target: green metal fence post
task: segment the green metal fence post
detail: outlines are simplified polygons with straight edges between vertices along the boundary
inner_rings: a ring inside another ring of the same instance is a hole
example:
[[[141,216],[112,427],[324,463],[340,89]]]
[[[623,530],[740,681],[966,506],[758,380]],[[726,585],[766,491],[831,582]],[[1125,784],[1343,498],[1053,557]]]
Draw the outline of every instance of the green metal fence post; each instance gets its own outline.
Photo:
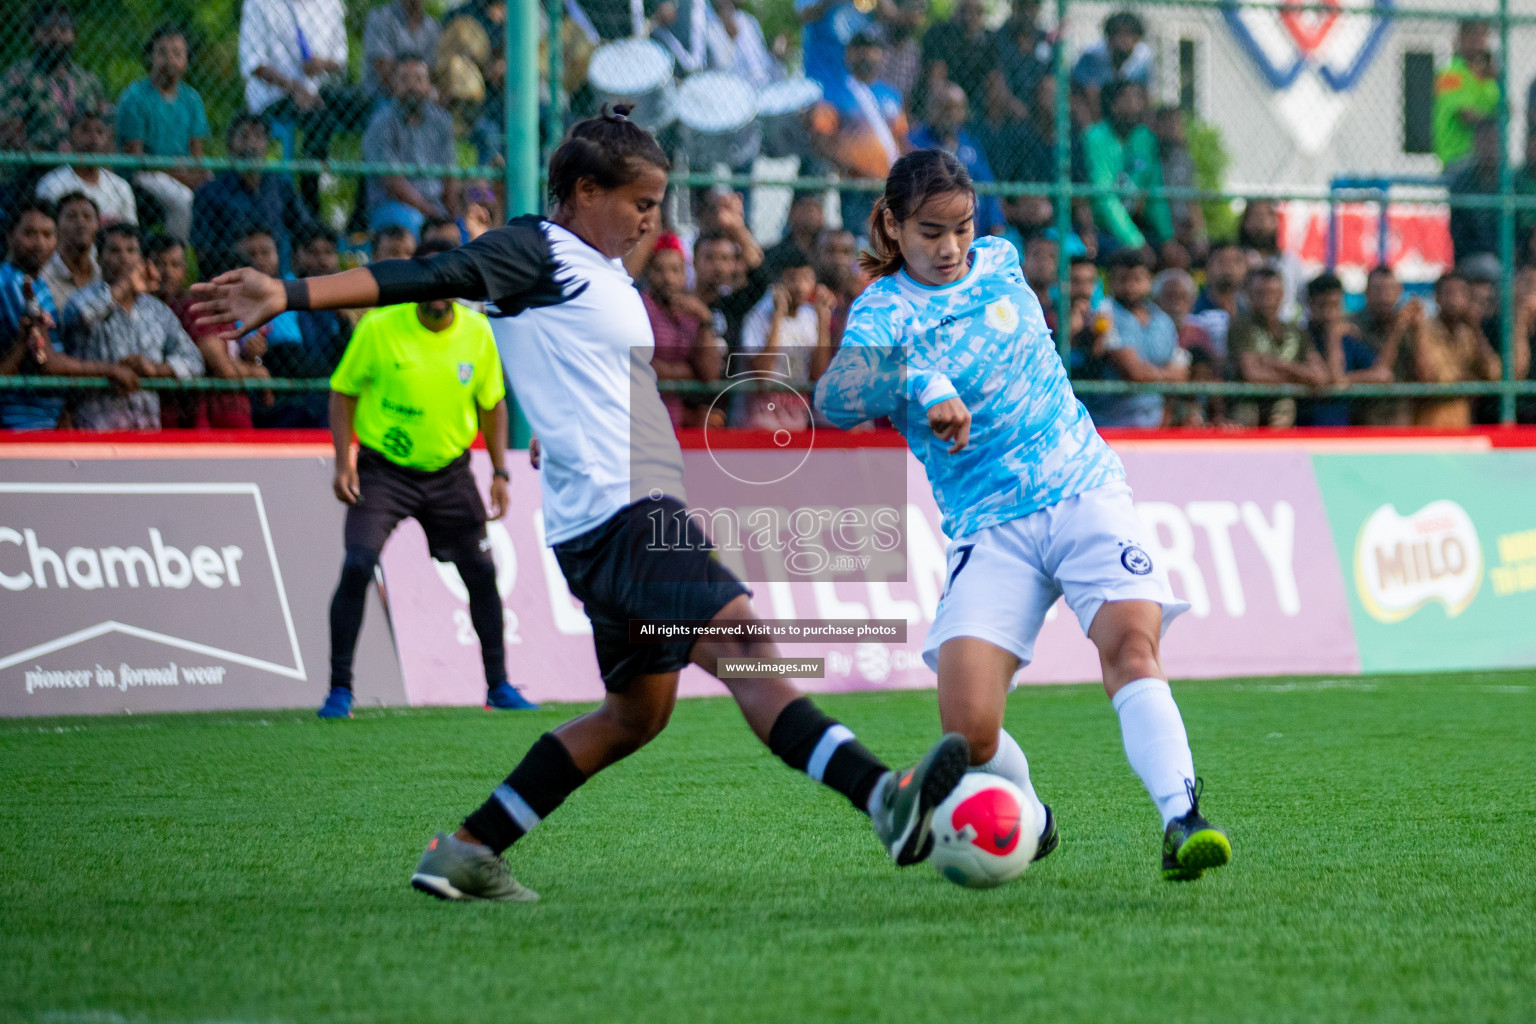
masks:
[[[1054,48],[1053,71],[1056,83],[1055,122],[1056,178],[1053,196],[1055,207],[1055,222],[1058,239],[1058,293],[1055,303],[1057,346],[1063,364],[1070,370],[1071,325],[1070,314],[1070,261],[1067,254],[1072,225],[1070,90],[1070,78],[1067,64],[1065,35],[1069,0],[1056,0],[1056,39]]]
[[[549,111],[548,124],[544,139],[545,152],[552,152],[563,136],[566,101],[563,86],[564,75],[563,50],[563,21],[564,9],[563,0],[547,0],[546,5],[548,28],[546,39],[548,50],[547,68],[549,87]]]
[[[538,98],[539,76],[538,46],[539,40],[538,5],[531,0],[507,4],[505,27],[506,70],[504,75],[505,189],[508,216],[541,212],[539,189],[539,116]],[[512,446],[525,448],[532,433],[511,395],[509,399]],[[557,88],[559,83],[551,82],[551,88]]]
[[[1515,252],[1513,195],[1514,189],[1513,170],[1509,156],[1510,128],[1509,62],[1511,58],[1509,0],[1499,0],[1500,59],[1498,72],[1500,97],[1499,101],[1500,159],[1499,163],[1501,279],[1500,283],[1502,376],[1504,385],[1500,395],[1500,420],[1506,424],[1514,423],[1516,416],[1516,396],[1514,388],[1514,298]]]
[[[540,212],[538,189],[539,127],[538,114],[539,65],[538,58],[539,29],[537,4],[528,2],[507,4],[505,49],[507,66],[504,82],[507,212],[511,215]]]

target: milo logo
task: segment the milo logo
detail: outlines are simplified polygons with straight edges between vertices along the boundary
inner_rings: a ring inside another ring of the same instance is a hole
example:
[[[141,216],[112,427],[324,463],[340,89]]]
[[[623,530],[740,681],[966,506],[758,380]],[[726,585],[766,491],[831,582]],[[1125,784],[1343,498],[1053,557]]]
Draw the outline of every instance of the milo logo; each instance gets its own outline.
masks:
[[[1432,600],[1440,603],[1450,619],[1460,615],[1471,604],[1479,589],[1483,573],[1482,549],[1474,524],[1462,506],[1451,500],[1436,500],[1411,515],[1403,516],[1390,504],[1381,506],[1366,519],[1357,538],[1354,556],[1356,586],[1363,608],[1378,621],[1391,624],[1408,618]]]

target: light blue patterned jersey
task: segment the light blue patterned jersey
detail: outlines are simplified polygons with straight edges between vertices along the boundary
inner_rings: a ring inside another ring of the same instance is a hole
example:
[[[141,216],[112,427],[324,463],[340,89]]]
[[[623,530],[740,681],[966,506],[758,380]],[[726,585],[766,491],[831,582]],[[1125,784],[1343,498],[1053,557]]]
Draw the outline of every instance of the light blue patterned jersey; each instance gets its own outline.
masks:
[[[925,468],[951,539],[1026,515],[1125,476],[1122,463],[1097,432],[1086,410],[1074,395],[1036,297],[1024,279],[1016,249],[1001,238],[986,237],[974,241],[970,272],[953,285],[936,289],[919,284],[903,271],[875,281],[853,305],[839,351],[816,385],[815,407],[836,425],[845,427],[889,415]],[[927,425],[926,409],[958,394],[972,416],[968,446],[952,456]]]

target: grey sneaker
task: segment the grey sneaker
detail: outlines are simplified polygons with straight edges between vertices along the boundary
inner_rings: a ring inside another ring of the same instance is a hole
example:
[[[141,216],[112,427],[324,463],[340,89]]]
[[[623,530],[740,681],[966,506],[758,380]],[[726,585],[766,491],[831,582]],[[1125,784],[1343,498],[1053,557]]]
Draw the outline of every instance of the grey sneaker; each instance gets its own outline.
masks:
[[[462,841],[447,833],[437,833],[429,844],[411,880],[412,887],[441,899],[459,901],[482,900],[504,902],[531,902],[539,899],[538,894],[523,886],[512,877],[505,860],[482,845]]]
[[[913,769],[903,773],[890,772],[879,781],[871,818],[877,835],[898,866],[905,866],[923,861],[932,850],[933,842],[931,823],[933,811],[949,796],[969,767],[969,744],[958,732],[945,735]]]

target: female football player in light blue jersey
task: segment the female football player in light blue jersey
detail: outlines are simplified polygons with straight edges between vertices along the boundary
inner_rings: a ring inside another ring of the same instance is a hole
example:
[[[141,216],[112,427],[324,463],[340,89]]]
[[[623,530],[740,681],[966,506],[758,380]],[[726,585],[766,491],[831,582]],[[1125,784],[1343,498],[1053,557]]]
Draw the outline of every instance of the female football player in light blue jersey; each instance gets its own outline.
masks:
[[[1120,460],[1099,436],[1086,410],[1075,397],[1037,299],[1024,278],[1014,246],[998,237],[974,238],[975,193],[965,167],[946,152],[923,149],[896,161],[870,222],[871,247],[860,259],[875,280],[852,307],[840,349],[816,387],[815,407],[840,427],[889,415],[925,467],[949,537],[947,583],[923,651],[926,664],[937,671],[941,726],[969,738],[972,766],[1010,779],[1036,804],[1024,751],[1002,727],[1007,692],[1016,670],[1032,661],[1034,643],[1048,611],[1062,595],[1100,654],[1105,688],[1119,717],[1127,756],[1164,819],[1163,877],[1188,881],[1231,860],[1229,839],[1200,815],[1191,751],[1158,654],[1161,633],[1188,605],[1174,597],[1164,571],[1152,561]],[[1056,847],[1055,817],[1043,804],[1039,859]]]

